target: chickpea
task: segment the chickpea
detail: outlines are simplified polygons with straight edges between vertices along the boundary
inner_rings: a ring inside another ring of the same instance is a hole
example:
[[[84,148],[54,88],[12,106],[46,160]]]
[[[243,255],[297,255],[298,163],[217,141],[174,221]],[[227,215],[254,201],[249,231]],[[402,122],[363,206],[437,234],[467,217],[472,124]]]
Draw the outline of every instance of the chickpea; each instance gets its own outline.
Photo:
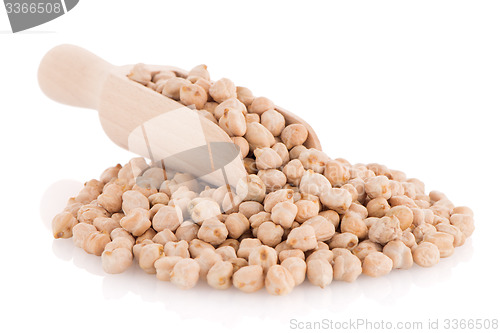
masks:
[[[453,214],[450,218],[450,223],[455,226],[458,227],[463,234],[466,238],[470,237],[474,230],[475,230],[473,216],[469,214]]]
[[[263,270],[262,266],[258,265],[251,265],[242,267],[233,274],[233,285],[238,289],[244,292],[248,293],[257,291],[263,288],[264,284],[264,277]]]
[[[331,251],[331,252],[333,256],[333,261],[339,256],[344,255],[348,255],[353,253],[349,250],[345,248],[333,248]]]
[[[150,228],[149,228],[141,235],[136,238],[136,243],[139,243],[147,239],[151,241],[156,234],[156,232],[154,229]]]
[[[206,65],[202,64],[197,66],[196,66],[189,71],[187,78],[189,80],[192,82],[195,82],[201,78],[208,81],[210,80],[210,76]]]
[[[392,270],[393,262],[388,256],[380,252],[372,252],[367,255],[363,261],[362,268],[362,272],[366,275],[373,277],[379,277],[388,274]]]
[[[320,212],[319,211],[319,215],[324,217],[333,224],[336,229],[339,225],[340,221],[340,217],[338,213],[336,211],[332,210],[324,210]]]
[[[356,235],[358,239],[363,239],[367,237],[368,233],[368,228],[360,215],[353,213],[344,215],[340,224],[341,231],[342,233],[347,232]]]
[[[93,179],[85,183],[84,187],[76,197],[75,196],[75,201],[81,203],[85,205],[88,204],[94,200],[96,200],[98,196],[102,193],[103,187],[104,186],[103,182]]]
[[[236,87],[232,81],[226,78],[223,78],[213,83],[209,90],[211,96],[216,102],[220,103],[228,99],[237,97]]]
[[[182,87],[186,86],[191,84],[191,82],[183,78],[178,77],[174,77],[166,80],[161,93],[167,97],[176,100],[180,100],[180,92]]]
[[[138,191],[134,190],[130,190],[123,193],[122,200],[123,201],[122,206],[123,211],[126,215],[132,210],[136,208],[141,208],[147,210],[149,210],[150,206],[148,198]]]
[[[267,212],[271,212],[273,207],[277,204],[281,202],[293,202],[293,190],[287,189],[282,189],[274,192],[270,193],[265,197],[264,202],[264,210]]]
[[[111,251],[104,251],[101,256],[102,260],[102,266],[104,271],[109,274],[118,274],[123,272],[131,266],[133,262],[133,256],[131,250],[126,248],[117,248]]]
[[[450,211],[451,215],[459,214],[470,215],[472,218],[474,215],[474,214],[471,208],[464,206],[457,206],[459,207],[455,207]]]
[[[300,181],[299,188],[302,193],[311,194],[317,196],[326,196],[325,192],[329,191],[332,188],[327,178],[321,174],[315,172],[311,170],[307,170],[302,177]]]
[[[195,223],[191,221],[187,220],[189,221],[185,221],[175,230],[175,235],[178,240],[184,240],[188,242],[192,241],[196,238],[200,227]],[[166,229],[162,231],[170,230]]]
[[[265,170],[259,170],[257,176],[264,182],[266,192],[269,193],[280,189],[284,187],[287,181],[285,174],[281,171],[276,169],[269,169]]]
[[[73,235],[72,230],[74,226],[78,223],[77,219],[69,212],[62,212],[54,217],[52,221],[52,229],[54,238],[71,238]]]
[[[103,184],[109,183],[111,180],[118,177],[118,173],[122,167],[121,164],[117,164],[116,166],[110,167],[106,169],[101,173],[100,180]]]
[[[319,249],[319,243],[323,244],[325,243],[318,242],[318,249],[314,251],[307,256],[306,263],[307,263],[312,260],[319,259],[325,260],[332,265],[333,261],[333,252],[329,250],[328,246],[327,245],[325,249]]]
[[[261,114],[261,124],[265,127],[275,136],[279,136],[285,127],[285,119],[283,115],[277,111],[273,109],[268,109]]]
[[[251,228],[255,229],[257,228],[263,223],[271,220],[271,214],[267,212],[260,212],[254,215],[249,218],[249,222],[251,226]]]
[[[400,223],[401,230],[406,230],[413,222],[413,211],[409,208],[405,206],[396,206],[387,211],[386,216],[392,217],[393,216],[397,217]]]
[[[180,91],[179,95],[181,103],[187,106],[192,105],[197,109],[202,109],[206,102],[208,98],[206,90],[200,85],[196,84],[187,84],[180,87]]]
[[[248,261],[242,258],[237,258],[235,259],[231,259],[228,261],[232,264],[233,268],[233,274],[241,268],[247,266],[248,266]]]
[[[291,150],[290,149],[296,146],[302,145],[306,141],[308,137],[308,131],[304,125],[300,124],[290,124],[284,128],[281,134],[281,138],[282,142],[286,145],[287,149]]]
[[[380,252],[382,251],[382,247],[381,245],[370,240],[365,240],[361,242],[352,250],[352,251],[354,255],[356,255],[359,259],[363,261],[369,253],[374,252]]]
[[[207,281],[208,285],[214,288],[219,290],[228,289],[231,285],[231,278],[233,274],[233,266],[230,262],[226,261],[219,261],[212,266],[208,272],[207,277]]]
[[[401,240],[394,240],[389,242],[385,245],[383,249],[383,253],[391,259],[393,264],[392,267],[394,269],[409,269],[413,264],[413,259],[412,254],[410,248],[405,245]]]
[[[143,246],[138,257],[139,259],[139,265],[146,273],[151,274],[156,274],[156,270],[154,266],[154,262],[160,258],[165,256],[162,245],[153,243],[151,244],[147,244]]]
[[[250,226],[248,219],[243,214],[239,213],[232,213],[226,218],[225,225],[228,231],[229,238],[230,237],[235,239],[238,238],[247,230],[249,230],[249,226]]]
[[[297,207],[297,214],[295,219],[300,223],[302,223],[311,218],[318,215],[319,211],[319,207],[315,202],[308,200],[298,200],[295,204]]]
[[[228,135],[233,136],[242,136],[246,133],[247,127],[246,119],[244,115],[241,111],[231,108],[227,108],[222,115],[219,120],[219,125]]]
[[[110,183],[104,189],[103,193],[97,197],[97,203],[110,213],[114,213],[119,212],[122,208],[122,201],[123,187],[119,185]]]
[[[279,252],[277,251],[278,252],[278,256],[279,262],[282,262],[288,258],[293,257],[297,257],[303,259],[301,260],[305,260],[305,255],[303,251],[296,249],[286,249]]]
[[[247,113],[245,116],[247,124],[253,122],[255,122],[260,123],[260,116],[258,114],[254,113]]]
[[[188,248],[189,248],[189,244],[185,240],[182,240],[178,241],[172,241],[166,242],[163,248],[163,250],[166,256],[178,256],[184,258],[189,258],[190,256]]]
[[[127,76],[130,79],[144,85],[151,81],[152,76],[150,71],[147,69],[146,65],[142,63],[135,64],[131,71]]]
[[[411,249],[412,247],[416,245],[416,240],[414,235],[410,229],[406,229],[401,235],[401,236],[397,238],[402,241],[407,247]]]
[[[73,202],[75,203],[70,203],[65,207],[64,212],[68,212],[69,213],[75,218],[77,218],[77,214],[79,210],[83,205],[84,204],[77,202]]]
[[[115,228],[110,234],[111,240],[114,240],[118,238],[126,238],[131,244],[131,245],[135,244],[135,239],[129,232],[122,228]]]
[[[225,225],[216,218],[209,218],[202,223],[201,227],[198,232],[198,238],[213,245],[218,245],[222,243],[226,239],[228,235],[228,231]]]
[[[103,252],[105,247],[111,240],[109,236],[106,232],[91,231],[84,240],[82,248],[89,254],[93,254],[97,256],[101,256],[102,252]]]
[[[162,257],[158,259],[154,262],[154,266],[156,271],[156,278],[162,281],[170,281],[170,276],[173,269],[178,262],[184,258],[175,256],[170,256],[168,257]]]
[[[309,280],[312,284],[323,288],[330,284],[333,279],[333,268],[330,263],[323,259],[315,259],[307,262],[307,276]]]
[[[189,289],[195,286],[198,281],[199,277],[200,267],[197,262],[193,259],[189,258],[185,258],[178,261],[175,265],[173,269],[170,274],[170,281],[179,288],[184,290]]]
[[[383,245],[397,238],[402,234],[399,221],[396,216],[390,217],[387,216],[382,218],[373,224],[369,230],[368,235],[371,241],[379,243]]]
[[[324,176],[328,179],[332,186],[341,186],[345,184],[349,181],[350,177],[350,173],[349,168],[340,162],[336,160],[328,160],[328,158],[324,168]]]
[[[311,148],[312,149],[307,149],[300,153],[299,158],[300,161],[303,165],[306,170],[310,169],[317,173],[322,174],[329,159],[329,157],[323,152],[317,149]]]
[[[221,257],[223,261],[228,261],[232,259],[236,259],[237,257],[234,247],[230,246],[222,246],[223,244],[220,245],[215,251],[215,253],[219,254]]]
[[[289,257],[287,258],[281,262],[281,266],[288,270],[291,274],[294,281],[294,285],[297,286],[301,284],[302,284],[305,279],[306,274],[307,266],[303,258],[295,257]]]
[[[336,188],[331,188],[331,187],[324,191],[321,191],[319,195],[322,203],[323,204],[330,209],[334,210],[340,214],[344,214],[348,209],[351,205],[352,201],[352,197],[348,191],[344,189]]]
[[[261,245],[253,249],[250,253],[248,260],[249,265],[258,265],[262,266],[264,273],[266,273],[270,267],[277,264],[278,257],[275,249],[271,247],[265,245]]]
[[[354,255],[349,253],[350,254],[346,254],[338,255],[335,259],[333,265],[333,279],[338,281],[342,281],[351,282],[355,281],[362,272],[362,264],[359,258]]]
[[[280,157],[282,161],[282,164],[279,166],[286,164],[290,161],[289,157],[289,153],[288,150],[285,145],[281,142],[277,142],[271,147],[274,151],[278,152],[277,153]]]
[[[382,197],[378,197],[369,201],[366,207],[368,212],[368,216],[380,218],[386,215],[386,214],[390,209],[391,208],[386,199]]]
[[[167,229],[174,231],[178,228],[183,220],[183,215],[181,209],[178,207],[166,206],[161,208],[155,215],[152,222],[153,227],[156,231],[160,232]]]
[[[279,296],[280,295],[285,295],[290,293],[295,285],[295,280],[292,274],[288,270],[288,269],[280,265],[272,265],[269,269],[266,275],[265,280],[265,285],[266,289],[270,294]]]
[[[274,109],[275,105],[272,101],[265,97],[256,97],[254,99],[249,107],[249,111],[253,113],[256,113],[260,115],[264,113],[266,111]]]
[[[200,269],[200,270],[199,274],[201,279],[206,279],[208,273],[211,267],[216,263],[223,260],[220,254],[216,253],[214,249],[212,248],[204,248],[200,253],[195,259],[199,265]]]
[[[292,229],[289,234],[287,239],[287,243],[295,249],[299,249],[305,251],[310,250],[316,248],[317,244],[317,240],[315,235],[315,231],[313,227],[309,225],[304,225],[297,228]]]
[[[254,101],[254,97],[250,89],[249,89],[245,87],[237,86],[236,89],[237,95],[237,99],[243,103],[247,107],[249,107],[252,103]]]
[[[315,234],[317,241],[328,241],[334,236],[335,232],[335,228],[333,224],[324,217],[319,215],[306,220],[302,226],[309,225],[315,230]]]
[[[394,196],[389,199],[389,203],[392,207],[396,206],[400,206],[402,205],[406,206],[410,208],[418,208],[418,207],[412,199],[405,196]]]
[[[466,238],[465,237],[459,228],[453,225],[447,224],[437,224],[435,227],[438,232],[443,232],[451,235],[454,237],[453,246],[456,247],[462,246],[464,243]]]
[[[278,225],[273,222],[263,222],[259,227],[257,233],[257,238],[265,245],[273,247],[280,243],[284,232],[283,228],[279,225]]]
[[[149,212],[145,209],[138,207],[129,211],[127,215],[120,220],[120,224],[122,228],[123,228],[135,236],[139,236],[143,234],[148,229],[151,227],[151,222],[149,219]]]
[[[271,148],[258,148],[254,150],[254,154],[256,158],[256,165],[259,170],[275,169],[281,166],[283,162],[281,158],[277,152]]]
[[[425,234],[429,233],[433,233],[437,231],[435,227],[433,225],[426,223],[424,223],[414,228],[413,233],[417,243],[420,243],[423,239]]]
[[[231,137],[231,138],[234,144],[239,148],[241,156],[241,158],[245,158],[248,155],[249,151],[249,144],[245,138],[237,136],[236,136]]]
[[[217,216],[221,214],[220,208],[218,203],[211,199],[196,198],[191,201],[188,207],[188,211],[190,211],[191,216],[192,220],[196,223],[200,223],[209,218]]]
[[[111,218],[103,217],[98,217],[94,219],[93,224],[99,232],[100,231],[104,231],[109,234],[115,229],[120,227],[120,222],[116,220]]]
[[[405,193],[405,189],[402,183],[399,182],[394,180],[389,180],[389,184],[391,195],[392,196],[403,196]]]
[[[257,122],[251,122],[247,124],[247,130],[244,136],[248,142],[252,151],[257,148],[268,148],[274,145],[275,141],[274,137],[270,131],[265,127],[261,124]]]
[[[255,238],[246,238],[241,241],[240,246],[237,252],[237,256],[240,258],[244,258],[244,259],[248,260],[249,258],[250,253],[255,249],[261,246],[262,244],[260,240]]]
[[[150,201],[150,206],[153,207],[158,204],[168,205],[169,199],[168,195],[164,193],[160,192],[161,193],[156,193],[148,197],[149,203]]]
[[[247,219],[251,216],[256,214],[264,210],[264,209],[263,205],[259,202],[252,201],[248,201],[246,202],[242,202],[239,207],[239,213],[243,214]]]
[[[284,228],[290,228],[297,214],[298,210],[297,206],[293,203],[286,201],[279,203],[275,205],[271,211],[271,220],[275,223],[279,225]]]
[[[452,255],[454,251],[454,247],[453,245],[454,241],[454,237],[452,235],[442,232],[435,232],[431,233],[424,234],[423,242],[428,242],[433,244],[437,246],[439,250],[441,259],[442,258],[448,257]]]
[[[294,159],[287,163],[283,169],[283,173],[284,173],[288,182],[295,185],[299,185],[301,179],[304,174],[305,170],[304,167],[301,162],[297,159]]]
[[[175,242],[178,240],[174,233],[170,230],[169,229],[165,229],[162,231],[157,233],[152,239],[153,242],[164,246],[168,242]]]
[[[105,209],[101,207],[91,203],[90,204],[84,205],[78,210],[77,215],[77,220],[82,223],[93,223],[94,219],[98,217],[109,217],[110,215]]]
[[[439,249],[435,244],[425,241],[418,244],[412,251],[413,258],[414,262],[420,266],[425,267],[430,267],[438,263],[440,258],[440,254]]]
[[[391,198],[391,194],[389,180],[386,176],[377,176],[367,180],[365,184],[365,190],[368,196],[373,199],[378,197],[382,197],[386,199]]]
[[[356,189],[357,195],[357,201],[361,203],[361,204],[365,204],[367,197],[365,190],[365,182],[360,178],[353,178],[348,181],[348,184],[352,185]]]
[[[338,233],[334,234],[329,243],[329,247],[332,249],[337,248],[345,248],[349,250],[353,250],[358,244],[358,237],[354,234],[347,232],[341,232],[343,233]]]
[[[145,196],[146,198],[153,194],[157,193],[158,191],[154,186],[153,182],[154,182],[152,179],[146,178],[142,176],[138,176],[136,179],[136,184],[133,185],[132,190],[135,191],[139,192]]]
[[[304,151],[308,149],[303,145],[300,145],[296,146],[292,147],[294,148],[289,149],[289,156],[290,160],[297,159],[299,158],[300,154]],[[288,150],[288,147],[287,148]]]

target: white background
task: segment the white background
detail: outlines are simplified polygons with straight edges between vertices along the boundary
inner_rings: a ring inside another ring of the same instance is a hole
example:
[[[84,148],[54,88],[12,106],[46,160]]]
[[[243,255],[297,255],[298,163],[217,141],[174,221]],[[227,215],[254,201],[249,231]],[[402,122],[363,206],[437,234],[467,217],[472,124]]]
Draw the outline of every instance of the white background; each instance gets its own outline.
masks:
[[[498,254],[499,224],[498,201],[500,50],[500,2],[494,1],[111,1],[81,1],[69,14],[23,33],[11,34],[4,8],[0,6],[0,122],[1,166],[1,223],[0,332],[82,332],[112,330],[119,332],[143,332],[192,331],[287,332],[292,318],[302,321],[365,319],[391,321],[424,321],[449,318],[499,319]],[[456,205],[469,205],[475,210],[476,232],[454,255],[428,270],[417,267],[376,279],[364,276],[352,284],[336,282],[323,290],[304,283],[286,297],[273,297],[262,291],[248,296],[233,289],[220,292],[203,285],[183,292],[136,269],[114,277],[104,274],[99,259],[73,247],[71,240],[52,240],[50,221],[85,180],[98,177],[103,169],[119,162],[124,163],[133,155],[113,145],[101,130],[96,111],[60,105],[46,98],[39,90],[36,76],[38,63],[45,52],[62,42],[83,46],[115,64],[143,62],[188,68],[206,62],[214,79],[226,76],[305,118],[316,129],[325,150],[331,157],[343,157],[352,162],[379,162],[425,181],[428,190],[443,190]]]

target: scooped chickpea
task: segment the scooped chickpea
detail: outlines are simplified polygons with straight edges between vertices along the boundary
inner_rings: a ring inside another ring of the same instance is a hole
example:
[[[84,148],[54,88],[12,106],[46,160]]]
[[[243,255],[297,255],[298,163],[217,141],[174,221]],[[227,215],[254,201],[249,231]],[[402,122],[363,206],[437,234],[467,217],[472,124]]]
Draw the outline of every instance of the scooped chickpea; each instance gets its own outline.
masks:
[[[244,136],[248,142],[250,146],[251,151],[257,148],[270,148],[275,143],[275,139],[271,132],[265,127],[261,124],[257,122],[251,122],[247,124],[247,130]]]
[[[283,162],[281,158],[277,152],[271,148],[258,148],[254,150],[254,154],[256,159],[256,165],[259,170],[275,169],[281,166]]]
[[[454,247],[453,245],[454,241],[454,237],[452,235],[442,232],[435,232],[433,233],[428,233],[424,235],[423,241],[431,243],[437,246],[439,250],[441,259],[442,258],[448,257],[452,255],[454,251]]]
[[[167,79],[163,86],[163,89],[161,93],[167,97],[176,100],[180,100],[180,91],[182,87],[186,86],[191,84],[191,82],[183,78],[178,77],[175,77]]]
[[[232,81],[226,78],[223,78],[213,83],[209,90],[210,95],[216,102],[220,103],[228,99],[237,97],[236,87]]]
[[[263,222],[259,227],[257,233],[257,238],[265,245],[273,247],[280,243],[284,232],[283,228],[279,225],[278,225],[273,222]]]
[[[196,198],[191,201],[188,207],[188,210],[191,215],[192,220],[196,223],[200,223],[209,218],[217,216],[221,214],[220,208],[218,203],[212,199]]]
[[[289,234],[287,239],[287,243],[294,248],[304,251],[310,250],[316,248],[317,244],[317,240],[315,235],[315,231],[313,227],[309,225],[304,225],[297,228],[292,229]]]
[[[409,208],[405,206],[396,206],[387,211],[386,216],[390,216],[389,217],[393,216],[397,217],[400,223],[401,230],[406,230],[413,222],[413,211]]]
[[[202,78],[209,81],[210,80],[210,76],[206,65],[202,64],[192,68],[189,72],[186,78],[192,82],[195,82],[201,78]]]
[[[267,212],[271,212],[273,207],[277,204],[281,202],[293,202],[293,190],[287,189],[282,189],[274,192],[270,193],[265,197],[264,202],[264,210]]]
[[[108,168],[104,170],[101,174],[100,178],[99,178],[101,182],[105,184],[110,182],[113,179],[118,177],[118,173],[122,167],[121,163],[116,165]]]
[[[277,153],[280,157],[282,161],[282,164],[280,165],[284,165],[286,164],[290,161],[289,157],[289,153],[288,150],[285,145],[281,142],[277,142],[271,147],[274,151],[278,152]]]
[[[294,221],[297,214],[298,210],[297,206],[293,203],[286,201],[277,204],[272,208],[271,213],[271,220],[275,223],[286,229],[291,227]]]
[[[309,281],[314,285],[323,288],[332,283],[333,277],[333,268],[331,264],[327,261],[323,259],[315,259],[307,262],[307,276]]]
[[[273,109],[269,109],[267,110],[261,114],[261,124],[269,130],[273,135],[274,136],[279,136],[285,127],[285,119],[283,115],[277,111]]]
[[[262,266],[258,265],[251,265],[242,267],[233,274],[233,285],[238,289],[246,293],[255,292],[263,288],[264,284],[264,275]]]
[[[286,185],[287,179],[285,175],[282,171],[275,169],[268,169],[266,170],[259,170],[257,176],[261,179],[265,186],[265,191],[268,193],[281,189]]]
[[[217,105],[213,111],[214,116],[218,121],[224,114],[224,113],[230,110],[240,111],[243,115],[247,114],[247,110],[245,106],[245,105],[235,98],[230,98],[221,103]]]
[[[333,224],[324,217],[319,215],[309,219],[303,223],[303,226],[308,225],[312,226],[315,231],[316,240],[321,242],[330,240],[334,236],[335,232],[335,228]]]
[[[54,238],[71,238],[73,235],[72,229],[78,222],[76,218],[72,214],[68,212],[62,212],[54,217],[52,221],[52,229]]]
[[[320,191],[319,195],[322,204],[323,204],[330,209],[334,210],[340,214],[344,214],[348,209],[351,205],[352,201],[352,197],[348,191],[344,189],[338,188],[332,188],[330,187],[324,191]]]
[[[332,188],[328,179],[324,176],[311,170],[306,170],[300,181],[299,188],[302,193],[311,194],[317,196],[323,196],[328,191]]]
[[[238,148],[240,150],[241,158],[246,158],[249,152],[249,145],[248,141],[244,138],[242,137],[234,136],[230,138],[233,142]]]
[[[352,250],[352,253],[358,257],[359,259],[363,261],[369,253],[374,252],[381,252],[383,247],[379,244],[370,240],[365,240],[361,242]]]
[[[139,236],[143,234],[148,229],[151,227],[151,222],[149,219],[149,211],[142,208],[138,207],[129,211],[127,215],[120,220],[120,224],[122,228],[123,228],[135,236]]]
[[[339,281],[351,282],[355,281],[362,272],[362,264],[359,258],[355,255],[348,253],[350,254],[343,254],[339,255],[334,259],[333,268],[333,279]]]
[[[175,237],[179,240],[184,240],[188,242],[189,242],[195,239],[199,230],[199,225],[193,222],[188,220],[189,221],[185,221],[176,229],[175,233]],[[164,231],[168,230],[169,231],[171,230],[167,229],[166,229],[162,231]]]
[[[213,245],[218,245],[222,243],[226,239],[228,235],[228,231],[225,225],[216,218],[209,218],[202,223],[201,227],[198,232],[198,238]]]
[[[288,270],[288,269],[280,265],[272,265],[269,269],[266,275],[265,280],[265,286],[267,291],[272,295],[285,295],[290,293],[293,289],[295,285],[295,281],[293,275]]]
[[[184,290],[193,288],[198,281],[199,277],[200,267],[197,262],[193,259],[189,258],[185,258],[178,261],[175,265],[173,269],[170,274],[170,281],[179,288]]]
[[[147,210],[149,210],[150,206],[148,198],[138,191],[132,190],[130,190],[123,193],[122,200],[123,201],[122,206],[123,212],[127,215],[132,210],[136,208],[141,208]]]
[[[156,274],[156,270],[154,266],[154,262],[165,255],[163,249],[163,245],[154,243],[152,244],[148,244],[144,245],[140,251],[139,258],[139,265],[146,273],[151,274]]]
[[[401,240],[394,240],[389,242],[385,245],[382,252],[392,260],[393,264],[392,269],[409,269],[413,264],[413,259],[411,249],[404,244]]]
[[[312,201],[308,200],[299,200],[294,203],[297,207],[297,214],[295,219],[300,223],[302,223],[311,218],[318,215],[319,211],[319,207],[318,204]]]
[[[288,182],[294,185],[299,185],[301,179],[304,174],[305,170],[303,164],[297,159],[293,159],[285,165],[283,169],[283,173],[284,173]]]
[[[468,214],[453,214],[450,218],[450,223],[455,226],[459,228],[466,238],[470,237],[475,229],[474,222],[472,215]]]
[[[238,86],[236,88],[237,95],[237,99],[243,103],[247,107],[249,107],[252,103],[254,101],[254,97],[253,94],[249,88]]]
[[[359,241],[357,236],[351,233],[347,232],[341,232],[343,233],[338,233],[334,234],[329,243],[329,245],[330,249],[339,248],[345,248],[349,250],[353,250],[358,244]]]
[[[368,235],[370,240],[378,243],[384,245],[390,241],[395,239],[399,237],[401,233],[400,224],[398,219],[394,216],[390,217],[387,216],[382,218],[372,225],[369,230]]]
[[[276,250],[274,248],[264,245],[262,245],[252,250],[249,256],[248,261],[249,265],[258,265],[262,266],[265,274],[268,269],[272,266],[277,264],[278,259]]]
[[[244,115],[241,111],[235,109],[229,108],[224,111],[223,115],[219,118],[219,125],[228,135],[233,136],[242,136],[246,133],[247,127],[246,119]]]
[[[187,106],[194,105],[196,109],[200,109],[204,106],[207,101],[208,96],[204,88],[199,85],[195,84],[188,84],[181,86],[179,95],[181,103]]]
[[[282,142],[286,145],[287,149],[291,150],[290,149],[296,146],[302,145],[306,141],[308,137],[308,131],[304,125],[300,124],[290,124],[284,128],[281,134],[281,138]]]
[[[252,103],[249,107],[249,111],[253,113],[256,113],[260,115],[264,113],[266,111],[274,109],[275,105],[272,101],[265,97],[256,97],[252,102]]]
[[[153,219],[152,224],[154,229],[159,232],[168,229],[174,232],[178,228],[183,220],[183,215],[181,209],[178,207],[170,206],[166,206],[161,208],[155,215]]]
[[[170,281],[170,276],[173,269],[178,262],[185,258],[173,256],[168,256],[170,257],[162,257],[158,259],[154,262],[154,267],[156,271],[156,276],[158,280],[165,281]]]
[[[453,246],[456,247],[462,246],[465,242],[465,237],[459,228],[453,225],[447,224],[438,224],[435,226],[437,231],[446,233],[452,235],[454,238]]]
[[[380,252],[371,252],[364,258],[362,266],[362,272],[366,275],[373,277],[379,277],[388,274],[392,270],[393,262],[388,256]]]
[[[228,234],[230,238],[236,239],[240,237],[246,230],[249,230],[250,225],[248,219],[243,214],[239,213],[232,213],[226,218],[225,225],[228,231]]]
[[[440,254],[439,249],[436,245],[429,242],[420,242],[413,250],[412,248],[412,253],[414,262],[420,266],[425,267],[430,267],[438,263],[440,258]]]

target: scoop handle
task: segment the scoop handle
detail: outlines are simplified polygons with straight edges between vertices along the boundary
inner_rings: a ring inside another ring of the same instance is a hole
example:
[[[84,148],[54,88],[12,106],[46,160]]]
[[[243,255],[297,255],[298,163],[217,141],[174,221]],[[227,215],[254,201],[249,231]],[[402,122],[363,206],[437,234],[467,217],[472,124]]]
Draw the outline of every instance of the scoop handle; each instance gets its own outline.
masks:
[[[101,58],[90,52],[82,48],[72,45],[64,44],[55,47],[49,51],[43,58],[39,66],[38,73],[38,80],[41,90],[50,98],[60,103],[80,107],[94,109],[98,109],[103,84],[110,73],[115,67]]]

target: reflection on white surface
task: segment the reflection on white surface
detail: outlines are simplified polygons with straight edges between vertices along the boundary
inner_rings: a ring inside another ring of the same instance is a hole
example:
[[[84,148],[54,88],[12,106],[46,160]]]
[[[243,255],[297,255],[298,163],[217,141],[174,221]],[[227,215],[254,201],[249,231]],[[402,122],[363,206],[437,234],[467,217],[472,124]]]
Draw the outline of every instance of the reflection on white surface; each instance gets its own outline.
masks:
[[[43,223],[47,229],[51,229],[51,223],[54,216],[62,211],[66,206],[68,198],[76,196],[85,184],[75,180],[65,179],[56,182],[47,188],[41,198],[39,211]]]
[[[414,265],[410,270],[395,270],[386,276],[375,278],[362,275],[353,283],[335,281],[324,289],[314,286],[307,282],[295,288],[291,294],[280,297],[270,295],[264,290],[251,294],[245,294],[233,288],[221,291],[210,288],[204,281],[200,281],[196,287],[190,290],[180,290],[168,282],[160,281],[153,275],[147,274],[140,269],[136,263],[124,273],[115,275],[106,274],[102,269],[100,257],[88,254],[84,250],[75,247],[71,239],[53,239],[52,251],[56,257],[65,262],[94,275],[102,277],[102,294],[105,299],[121,299],[131,293],[139,296],[143,301],[161,304],[166,310],[177,314],[183,319],[201,318],[201,319],[225,324],[229,327],[234,327],[243,317],[249,315],[261,318],[274,318],[275,314],[268,309],[275,309],[281,313],[286,313],[290,318],[303,316],[325,308],[334,313],[343,311],[363,296],[380,304],[391,304],[396,300],[405,297],[413,288],[428,287],[444,283],[453,279],[453,268],[463,262],[471,260],[474,249],[470,238],[463,246],[455,249],[455,253],[451,257],[442,259],[438,265],[430,268],[424,268]],[[42,217],[47,215],[50,227],[50,219],[62,209],[57,205],[44,205],[41,209]],[[74,193],[76,191],[63,180],[60,186],[53,186],[49,189],[61,190],[67,199],[69,192]],[[237,304],[237,306],[224,306],[225,311],[202,311],[220,304]],[[48,190],[51,198],[61,197]],[[42,218],[43,223],[47,224],[46,220]]]

